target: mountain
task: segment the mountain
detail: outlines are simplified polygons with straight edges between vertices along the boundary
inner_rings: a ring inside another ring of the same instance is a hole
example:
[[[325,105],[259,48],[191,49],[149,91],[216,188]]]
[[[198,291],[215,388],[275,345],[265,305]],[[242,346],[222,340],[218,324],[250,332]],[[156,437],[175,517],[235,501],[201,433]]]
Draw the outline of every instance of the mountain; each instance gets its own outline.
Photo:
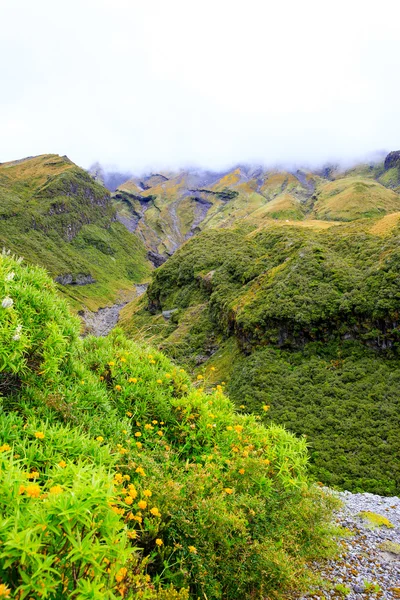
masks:
[[[120,323],[130,337],[148,339],[200,376],[207,375],[205,386],[222,385],[223,380],[239,411],[261,413],[266,423],[271,419],[306,437],[310,445],[312,472],[322,482],[351,490],[390,494],[400,491],[400,393],[399,330],[400,152],[391,152],[383,162],[358,165],[345,170],[333,165],[317,170],[296,169],[291,172],[241,165],[223,173],[189,170],[176,173],[165,171],[128,179],[111,194],[100,181],[107,181],[100,169],[90,175],[65,157],[46,155],[0,164],[0,243],[13,252],[47,268],[63,295],[71,299],[75,309],[88,308],[92,310],[134,297],[135,284],[149,280],[153,262],[155,268],[147,294],[123,308]]]
[[[131,292],[133,283],[141,281],[149,275],[150,267],[143,243],[118,222],[109,192],[86,172],[64,156],[48,154],[0,164],[0,246],[26,258],[29,262],[43,265],[58,283],[64,295],[70,298],[76,308],[86,306],[93,309],[116,301],[117,297]]]
[[[305,226],[325,226],[321,224],[314,225],[313,221],[340,222],[385,215],[400,210],[400,189],[397,184],[399,169],[395,152],[393,157],[384,163],[360,165],[346,171],[331,166],[314,172],[297,168],[294,172],[271,170],[246,165],[237,167],[225,173],[216,173],[205,171],[182,171],[178,173],[157,173],[142,177],[133,177],[119,186],[113,196],[118,220],[140,237],[148,248],[154,263],[158,266],[188,239],[200,231],[214,228],[234,226],[238,221],[259,226],[270,221],[303,221]]]
[[[323,174],[255,173],[238,168],[208,186],[216,193],[236,194],[226,200],[215,199],[199,227],[200,232],[186,242],[155,272],[145,297],[130,304],[122,312],[122,326],[132,337],[148,337],[170,356],[200,374],[207,373],[207,384],[211,386],[227,381],[229,393],[243,412],[257,412],[263,406],[271,406],[263,418],[285,425],[299,435],[306,435],[311,447],[312,472],[324,483],[352,490],[388,494],[400,493],[400,362],[399,358],[400,258],[400,216],[398,191],[382,184],[386,174],[395,167],[386,161],[385,165],[361,165],[345,172],[330,170]],[[168,211],[168,201],[164,195],[164,210]]]

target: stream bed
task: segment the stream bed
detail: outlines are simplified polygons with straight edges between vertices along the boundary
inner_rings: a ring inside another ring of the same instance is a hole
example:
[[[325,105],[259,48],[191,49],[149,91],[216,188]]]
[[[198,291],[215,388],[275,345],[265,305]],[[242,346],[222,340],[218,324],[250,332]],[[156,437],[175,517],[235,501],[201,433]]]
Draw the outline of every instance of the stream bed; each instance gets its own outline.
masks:
[[[79,315],[84,324],[84,331],[83,336],[89,335],[93,335],[97,337],[102,337],[107,335],[116,325],[119,319],[119,313],[124,306],[137,297],[143,295],[147,288],[147,284],[138,284],[135,288],[134,292],[126,301],[102,308],[95,312],[87,310],[79,312]]]

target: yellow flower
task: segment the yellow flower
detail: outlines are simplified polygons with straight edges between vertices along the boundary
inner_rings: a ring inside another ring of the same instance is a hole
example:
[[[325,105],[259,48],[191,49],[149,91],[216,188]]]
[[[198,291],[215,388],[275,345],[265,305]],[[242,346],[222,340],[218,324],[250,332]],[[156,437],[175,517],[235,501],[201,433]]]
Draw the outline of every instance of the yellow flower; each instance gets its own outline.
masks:
[[[34,432],[36,433],[34,434],[37,439],[44,439],[45,436],[43,432],[39,431],[38,432]]]
[[[11,589],[9,588],[4,584],[0,584],[0,598],[8,598],[10,597]]]
[[[158,421],[156,420],[154,420],[152,421],[153,425],[158,424]]]
[[[185,370],[184,369],[180,369],[179,372],[181,373],[185,373]]]
[[[122,388],[121,385],[117,385],[119,384],[115,385],[115,390],[120,391],[121,391]]]
[[[203,380],[203,376],[200,374],[198,375],[197,376],[197,380]]]
[[[142,447],[142,443],[140,442],[136,442],[136,445],[138,449],[141,449]]]
[[[192,546],[188,546],[188,549],[190,553],[197,554],[197,550],[196,547]]]
[[[35,471],[33,471],[31,472],[26,475],[28,479],[35,479],[39,477],[39,472]]]
[[[166,373],[165,376],[167,379],[171,378],[171,374],[170,373]]]
[[[225,490],[223,490],[225,493],[229,495],[233,493],[233,489],[231,488],[227,488],[229,487],[223,489]]]
[[[163,383],[161,379],[157,379],[157,383],[160,384],[162,384]]]
[[[269,465],[270,464],[270,460],[266,459],[264,459],[263,462],[265,465]]]
[[[233,429],[233,427],[232,426],[228,426],[226,427],[227,431],[232,431]]]
[[[135,432],[134,436],[137,437],[141,437],[142,433],[141,435],[141,432]]]
[[[55,485],[50,488],[50,493],[53,494],[57,495],[63,492],[63,488],[59,485]]]
[[[237,426],[234,426],[234,430],[238,433],[241,433],[243,429],[243,426],[239,425],[235,425]]]
[[[216,369],[213,365],[210,369],[211,371],[215,371]]]
[[[119,484],[121,484],[122,483],[124,478],[123,477],[121,473],[116,473],[114,477],[114,483]]]
[[[134,520],[138,522],[138,523],[142,523],[143,520],[141,515],[133,515],[132,518]]]
[[[137,383],[137,378],[133,377],[132,377],[128,379],[128,382],[131,383]]]
[[[145,424],[144,429],[146,430],[150,430],[154,429],[152,425],[150,424]]]
[[[143,491],[143,495],[148,498],[152,496],[152,492],[148,489],[146,489]]]
[[[136,539],[137,537],[137,533],[134,531],[128,531],[127,534],[128,538],[131,539]]]
[[[23,494],[25,490],[25,486],[24,485],[20,485],[19,488],[19,492],[17,493],[22,494]]]
[[[125,357],[121,357],[120,360],[120,362],[126,362],[126,358]]]
[[[138,503],[138,507],[143,510],[146,509],[147,505],[147,502],[143,500],[140,500]]]
[[[101,442],[105,441],[103,440],[105,439],[101,436],[97,436],[99,437],[96,437],[96,441]]]
[[[132,496],[129,495],[124,498],[125,503],[129,505],[132,505],[133,501],[133,500]]]
[[[114,366],[115,364],[115,362],[113,361],[109,361],[108,364],[110,366]]]
[[[165,448],[168,452],[170,450],[170,446],[168,445],[166,445]]]
[[[148,357],[148,359],[151,359],[149,360],[153,359],[153,355],[149,354]]]
[[[83,386],[85,383],[85,381],[83,380],[80,382]]]
[[[158,508],[156,507],[154,507],[150,509],[150,513],[154,516],[159,517],[161,517],[161,514]]]
[[[159,538],[158,537],[155,541],[156,545],[160,546],[159,547],[163,545],[163,540]]]
[[[238,470],[239,474],[243,475],[245,473],[245,469],[242,468]]]
[[[126,577],[127,573],[127,569],[125,567],[121,567],[115,576],[116,581],[119,582],[120,582]]]
[[[61,460],[58,464],[58,466],[62,467],[60,468],[65,468],[67,465],[67,463],[63,460]]]
[[[143,476],[146,476],[144,469],[141,467],[137,467],[135,471],[137,473]]]
[[[127,430],[123,429],[122,432],[122,433],[126,435],[127,434]]]
[[[27,496],[36,498],[40,496],[40,490],[41,492],[39,485],[35,484],[30,484],[32,485],[27,486],[25,490],[27,495]]]
[[[134,499],[137,497],[137,491],[134,485],[132,484],[131,483],[128,487],[128,492],[129,496]]]
[[[164,425],[164,422],[162,421],[161,420],[160,425]]]
[[[132,412],[128,411],[127,410],[126,414],[128,417],[132,417]]]
[[[263,407],[262,407],[265,412],[269,410],[270,408],[270,406],[268,405],[263,405]]]
[[[0,452],[8,451],[11,450],[11,447],[6,443],[1,446],[0,447]]]
[[[154,364],[152,365],[156,364],[156,361],[152,359],[151,361],[150,359],[150,364]]]
[[[157,436],[158,434],[161,438],[164,434],[163,435],[163,431],[159,430],[158,432],[157,430]]]
[[[101,376],[99,377],[100,381],[104,381],[104,376]]]
[[[243,409],[245,408],[245,405],[240,405],[240,408]]]

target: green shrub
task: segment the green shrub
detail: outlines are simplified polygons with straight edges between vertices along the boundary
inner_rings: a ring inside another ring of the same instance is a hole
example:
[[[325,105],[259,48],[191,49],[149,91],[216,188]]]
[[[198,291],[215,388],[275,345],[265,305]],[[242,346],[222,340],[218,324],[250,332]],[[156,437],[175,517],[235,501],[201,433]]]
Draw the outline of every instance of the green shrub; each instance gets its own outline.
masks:
[[[19,376],[18,385],[3,386],[3,412],[0,416],[1,491],[4,502],[0,526],[0,580],[14,593],[23,597],[110,598],[118,596],[167,599],[192,597],[235,598],[282,595],[292,589],[305,589],[312,578],[306,564],[317,558],[331,554],[334,548],[330,519],[335,500],[308,481],[306,443],[274,424],[264,428],[255,416],[236,414],[220,385],[210,394],[204,393],[201,375],[193,386],[184,370],[172,364],[162,353],[128,341],[120,330],[115,330],[109,337],[78,339],[78,324],[70,317],[42,269],[27,268],[7,254],[2,256],[3,273],[14,271],[14,277],[6,293],[16,301],[0,313],[0,327],[6,331],[13,316],[26,330],[26,341],[20,352],[21,372],[4,361],[6,377]],[[49,296],[44,305],[48,331],[64,332],[62,342],[52,344],[53,355],[46,354],[49,336],[35,331],[44,325],[39,309],[32,310],[29,300],[41,286]],[[5,357],[15,341],[4,335]]]

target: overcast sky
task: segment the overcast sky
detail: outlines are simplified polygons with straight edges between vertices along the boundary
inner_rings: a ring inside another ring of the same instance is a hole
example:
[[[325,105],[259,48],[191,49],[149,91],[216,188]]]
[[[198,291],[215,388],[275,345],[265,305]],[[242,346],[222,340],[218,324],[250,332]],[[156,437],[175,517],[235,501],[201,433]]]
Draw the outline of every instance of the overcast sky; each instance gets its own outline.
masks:
[[[106,165],[136,171],[194,165],[216,169],[240,162],[302,164],[362,157],[374,151],[400,149],[400,1],[338,0],[238,0],[0,0],[0,162],[43,153],[65,154],[84,168],[97,160]]]

